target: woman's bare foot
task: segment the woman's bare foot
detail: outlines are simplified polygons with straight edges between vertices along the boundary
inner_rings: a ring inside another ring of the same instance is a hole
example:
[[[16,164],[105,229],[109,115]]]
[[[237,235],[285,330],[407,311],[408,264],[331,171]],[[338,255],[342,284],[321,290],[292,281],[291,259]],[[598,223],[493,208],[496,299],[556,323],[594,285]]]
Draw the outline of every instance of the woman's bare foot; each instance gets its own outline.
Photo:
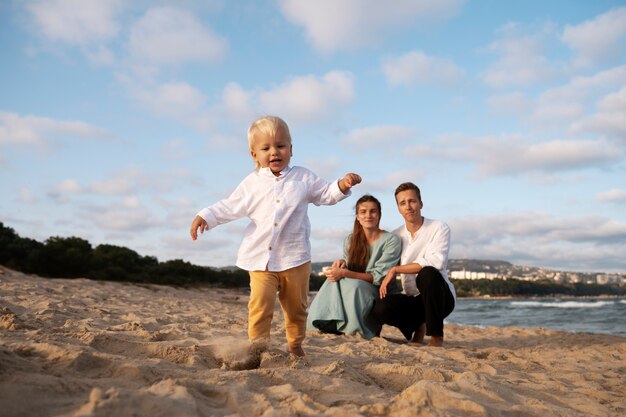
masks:
[[[417,343],[422,344],[424,341],[424,337],[426,332],[426,328],[425,323],[422,323],[415,333],[414,333],[413,337],[410,342],[413,343]]]
[[[429,341],[428,346],[438,347],[442,347],[444,343],[444,337],[442,336],[431,336]]]
[[[288,351],[292,354],[298,357],[304,357],[305,355],[305,353],[300,345],[296,347],[288,347]]]

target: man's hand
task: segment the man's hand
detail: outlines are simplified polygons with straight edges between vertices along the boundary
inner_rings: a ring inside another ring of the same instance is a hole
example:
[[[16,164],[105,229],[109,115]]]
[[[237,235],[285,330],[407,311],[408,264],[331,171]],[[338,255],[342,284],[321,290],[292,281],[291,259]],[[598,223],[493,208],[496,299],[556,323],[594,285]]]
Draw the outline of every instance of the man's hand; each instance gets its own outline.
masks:
[[[388,287],[393,280],[397,278],[396,277],[395,266],[388,271],[388,272],[381,284],[379,289],[380,299],[384,298],[387,294]]]
[[[202,234],[206,230],[208,230],[208,225],[206,221],[201,217],[200,216],[196,216],[193,221],[190,228],[190,234],[193,241],[197,240],[198,234],[198,229],[200,229],[200,233]]]

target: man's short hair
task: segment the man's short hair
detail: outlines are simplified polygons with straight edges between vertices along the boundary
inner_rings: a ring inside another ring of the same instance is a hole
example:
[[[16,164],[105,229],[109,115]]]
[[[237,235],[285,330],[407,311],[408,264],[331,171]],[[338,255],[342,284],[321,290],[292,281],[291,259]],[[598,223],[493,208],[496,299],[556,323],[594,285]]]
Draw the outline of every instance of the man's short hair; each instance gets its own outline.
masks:
[[[411,182],[406,182],[401,184],[396,188],[394,196],[396,197],[396,202],[397,200],[397,195],[401,192],[409,190],[412,190],[416,192],[418,200],[421,201],[421,194],[420,190],[418,186]]]

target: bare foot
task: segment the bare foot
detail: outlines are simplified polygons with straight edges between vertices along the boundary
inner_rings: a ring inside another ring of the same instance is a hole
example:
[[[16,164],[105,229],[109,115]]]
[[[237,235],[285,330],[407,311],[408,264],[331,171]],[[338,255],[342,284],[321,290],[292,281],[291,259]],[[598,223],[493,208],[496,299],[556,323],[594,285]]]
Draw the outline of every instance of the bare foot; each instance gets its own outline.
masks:
[[[413,343],[417,343],[422,344],[424,341],[424,337],[426,332],[426,328],[425,323],[422,323],[415,333],[414,333],[413,337],[410,342]]]
[[[429,341],[428,346],[438,347],[442,347],[444,343],[444,337],[442,336],[431,336],[430,340]]]
[[[305,353],[300,345],[296,347],[288,347],[288,351],[292,354],[298,357],[304,357],[305,355]]]

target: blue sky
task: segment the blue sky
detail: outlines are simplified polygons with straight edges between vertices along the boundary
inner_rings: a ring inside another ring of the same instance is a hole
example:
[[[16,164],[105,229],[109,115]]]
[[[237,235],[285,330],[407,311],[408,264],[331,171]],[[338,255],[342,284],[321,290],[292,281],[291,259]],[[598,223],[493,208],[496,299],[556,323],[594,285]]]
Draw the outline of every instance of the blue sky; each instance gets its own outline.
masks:
[[[383,203],[382,226],[389,231],[402,223],[392,196],[397,184],[411,180],[422,188],[425,216],[445,220],[452,228],[451,258],[501,259],[520,264],[578,271],[626,271],[626,1],[582,0],[509,2],[448,0],[246,1],[2,0],[0,12],[0,220],[23,236],[43,241],[51,236],[79,236],[92,242],[126,246],[161,260],[184,259],[199,265],[232,266],[247,219],[221,226],[192,243],[187,231],[196,211],[228,195],[253,168],[245,137],[250,121],[263,114],[278,114],[291,126],[294,151],[292,164],[306,166],[331,181],[352,170],[364,178],[351,197],[334,207],[311,207],[313,261],[340,258],[342,239],[351,229],[355,199],[369,192]]]

